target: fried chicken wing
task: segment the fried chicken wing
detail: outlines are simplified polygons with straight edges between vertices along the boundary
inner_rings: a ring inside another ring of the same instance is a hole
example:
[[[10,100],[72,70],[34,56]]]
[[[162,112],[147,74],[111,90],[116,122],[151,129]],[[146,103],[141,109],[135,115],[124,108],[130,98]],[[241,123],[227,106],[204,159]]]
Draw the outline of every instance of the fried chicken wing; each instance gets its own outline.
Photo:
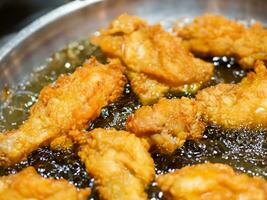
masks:
[[[226,19],[225,17],[206,14],[202,16],[198,17],[190,24],[186,25],[182,28],[175,28],[178,36],[184,39],[185,46],[194,53],[198,55],[206,57],[209,56],[231,56],[235,57],[243,68],[253,68],[254,64],[256,60],[260,60],[267,61],[267,30],[260,23],[256,23],[248,28],[244,25],[233,20]]]
[[[0,134],[0,165],[10,165],[24,158],[32,151],[36,149],[41,145],[44,145],[48,143],[53,139],[66,133],[70,130],[85,128],[88,122],[94,119],[99,115],[101,108],[105,106],[110,102],[116,99],[123,91],[125,80],[123,73],[123,68],[118,60],[112,60],[109,64],[105,65],[98,63],[94,58],[84,63],[83,67],[78,68],[72,75],[63,75],[53,84],[43,88],[38,98],[38,102],[34,104],[30,111],[29,119],[16,130],[4,134]]]
[[[86,200],[90,193],[90,188],[82,189],[78,190],[71,184],[67,181],[62,179],[58,180],[50,178],[44,178],[37,173],[33,167],[27,167],[20,172],[16,174],[0,177],[0,192],[1,200],[15,200],[13,199],[20,200],[60,200],[64,199],[69,200]]]
[[[182,97],[184,98],[178,99],[162,99],[157,103],[152,106],[144,106],[139,109],[132,115],[127,119],[126,126],[126,130],[133,133],[139,137],[147,138],[151,145],[154,146],[154,145],[160,150],[164,152],[173,152],[177,148],[181,147],[187,139],[194,139],[201,138],[205,128],[205,124],[201,119],[201,108],[197,104],[195,100],[186,98]]]
[[[221,84],[207,88],[203,90],[199,91],[196,97],[197,101],[205,108],[203,114],[205,120],[211,123],[215,124],[220,125],[226,128],[241,128],[239,127],[255,128],[259,126],[266,128],[267,126],[267,70],[262,61],[258,61],[255,65],[255,72],[250,72],[247,77],[243,79],[240,83],[236,84]]]
[[[265,180],[258,177],[250,177],[244,174],[239,174],[234,172],[234,171],[230,166],[222,164],[215,164],[208,163],[192,166],[188,166],[169,174],[161,175],[157,178],[157,182],[159,186],[167,196],[167,199],[174,200],[242,200],[267,200],[267,183]]]
[[[143,20],[141,18],[124,14],[120,16],[110,24],[109,28],[100,31],[100,35],[92,38],[92,43],[99,45],[104,52],[113,57],[119,57],[126,65],[128,70],[146,75],[146,79],[153,79],[151,80],[146,80],[144,86],[139,84],[139,87],[143,93],[139,94],[140,89],[134,89],[140,97],[148,88],[149,92],[143,97],[150,98],[147,101],[161,95],[162,91],[162,87],[176,87],[194,83],[202,83],[208,81],[211,77],[213,73],[213,65],[204,61],[194,57],[191,53],[182,46],[182,41],[170,33],[166,32],[160,25],[156,25],[150,26]],[[152,88],[146,87],[149,86],[147,83],[152,84]],[[129,76],[132,84],[135,86],[132,82],[132,76]],[[145,76],[140,75],[143,81]],[[150,97],[153,90],[155,94]],[[160,86],[153,87],[155,84]]]
[[[86,169],[89,173],[95,177],[98,190],[101,198],[111,200],[144,200],[148,198],[145,192],[145,188],[153,179],[155,174],[154,167],[154,163],[148,152],[148,144],[146,141],[136,137],[136,136],[125,131],[117,131],[114,129],[107,130],[103,129],[94,129],[93,131],[86,133],[75,131],[70,132],[70,134],[76,142],[80,145],[78,154],[83,162],[85,163]]]

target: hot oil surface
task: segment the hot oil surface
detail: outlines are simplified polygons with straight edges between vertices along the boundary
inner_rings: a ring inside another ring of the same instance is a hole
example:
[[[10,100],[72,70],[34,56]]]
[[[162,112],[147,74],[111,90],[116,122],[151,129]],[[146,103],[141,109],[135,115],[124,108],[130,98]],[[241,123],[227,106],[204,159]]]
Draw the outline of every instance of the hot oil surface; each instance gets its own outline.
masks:
[[[156,163],[156,173],[159,174],[170,172],[188,165],[202,163],[208,161],[229,164],[237,170],[254,176],[262,176],[267,178],[267,131],[261,130],[255,131],[241,130],[237,131],[233,130],[223,130],[217,127],[208,127],[205,132],[203,139],[196,141],[187,141],[183,147],[176,150],[172,155],[166,155],[155,153],[151,153]]]
[[[225,163],[231,165],[237,170],[253,175],[259,175],[267,178],[267,135],[266,131],[260,130],[253,132],[247,130],[235,131],[223,130],[217,127],[208,127],[205,132],[203,139],[196,141],[187,141],[183,147],[170,155],[166,155],[152,152],[152,156],[155,162],[157,174],[169,172],[184,166],[208,161]],[[27,118],[29,108],[37,99],[38,94],[42,87],[47,84],[56,80],[57,76],[62,73],[70,73],[87,58],[91,55],[97,56],[98,59],[104,62],[105,58],[98,49],[87,41],[79,43],[73,43],[51,57],[47,66],[32,75],[31,80],[8,92],[5,91],[5,97],[2,101],[0,113],[0,127],[1,131],[9,130],[17,127],[21,122]],[[93,188],[93,193],[89,199],[99,199],[97,192],[94,189],[94,179],[88,175],[83,164],[80,161],[77,155],[76,148],[64,151],[62,150],[51,150],[46,147],[37,150],[30,155],[27,160],[8,168],[0,168],[0,175],[5,175],[14,173],[29,165],[34,166],[41,175],[45,177],[65,178],[79,187],[85,187],[89,186]],[[109,128],[124,129],[127,117],[141,106],[136,96],[132,91],[129,84],[127,84],[124,91],[123,95],[115,102],[102,109],[101,115],[93,122],[89,124],[88,131],[98,127]],[[240,69],[235,63],[234,59],[223,57],[215,57],[207,60],[215,64],[215,73],[209,85],[214,85],[222,82],[229,83],[238,83],[247,73]],[[154,181],[147,189],[148,194],[150,199],[165,199],[162,193],[157,187]],[[168,98],[176,98],[185,94],[167,94]]]

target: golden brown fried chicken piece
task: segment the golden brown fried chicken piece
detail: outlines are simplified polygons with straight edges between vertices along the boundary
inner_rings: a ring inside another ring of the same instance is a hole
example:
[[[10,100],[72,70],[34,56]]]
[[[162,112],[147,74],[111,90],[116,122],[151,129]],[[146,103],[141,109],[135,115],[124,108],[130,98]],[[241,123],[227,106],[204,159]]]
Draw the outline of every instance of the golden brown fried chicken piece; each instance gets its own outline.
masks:
[[[148,105],[154,103],[159,99],[165,95],[170,89],[171,88],[167,85],[163,83],[161,83],[154,79],[148,78],[144,73],[140,73],[128,70],[127,73],[127,77],[129,78],[133,92],[137,95],[140,101],[143,105]]]
[[[86,169],[91,175],[95,177],[98,190],[101,198],[109,200],[146,200],[147,196],[145,192],[145,188],[153,179],[155,174],[153,161],[148,152],[148,143],[144,140],[137,138],[136,136],[125,131],[117,131],[114,129],[109,130],[101,129],[94,129],[92,132],[86,133],[75,131],[70,133],[74,140],[80,144],[78,154],[84,164],[85,162]]]
[[[144,97],[149,99],[144,101],[145,103],[153,100],[157,94],[162,94],[162,87],[176,87],[194,83],[202,83],[208,81],[211,77],[213,73],[213,65],[196,58],[187,50],[182,45],[182,41],[170,33],[166,32],[160,25],[156,25],[150,26],[143,20],[141,18],[124,14],[120,16],[110,24],[109,28],[100,31],[100,35],[92,38],[92,42],[100,46],[102,50],[110,56],[119,57],[127,66],[128,71],[139,73],[141,73],[141,79],[153,79],[146,82],[152,82],[152,86],[149,90],[155,90],[154,95],[153,92],[148,92]],[[148,89],[147,84],[143,85],[138,85],[139,88],[135,89],[135,85],[132,81],[132,76],[129,76],[135,92],[142,90],[143,94]],[[152,87],[159,82],[160,86]]]
[[[202,85],[199,83],[187,85],[187,84],[182,86],[176,87],[171,87],[154,79],[150,78],[143,73],[139,73],[132,71],[127,70],[127,77],[129,78],[131,85],[131,87],[133,90],[138,96],[140,100],[143,105],[147,105],[152,104],[158,101],[158,99],[162,98],[168,92],[176,93],[176,94],[180,93],[191,94],[195,94]]]
[[[194,53],[198,55],[206,57],[209,56],[231,56],[235,57],[243,68],[253,68],[254,64],[256,60],[267,60],[267,30],[260,23],[256,23],[248,28],[244,25],[235,21],[227,19],[222,16],[216,16],[207,14],[202,16],[198,17],[191,23],[182,28],[177,28],[176,31],[179,37],[183,37],[185,46]]]
[[[28,120],[16,130],[4,134],[0,134],[0,165],[10,165],[24,158],[31,152],[36,149],[41,145],[45,145],[55,138],[62,135],[73,129],[81,129],[85,128],[88,122],[94,119],[99,115],[101,108],[105,106],[110,102],[116,99],[123,91],[125,80],[122,70],[122,66],[118,60],[112,60],[109,64],[105,65],[98,63],[94,58],[86,62],[71,75],[63,75],[53,84],[43,88],[39,96],[38,101],[30,110],[30,115]]]
[[[0,177],[0,192],[1,200],[63,200],[61,199],[70,200],[86,200],[90,193],[90,188],[82,189],[78,190],[71,184],[67,181],[62,179],[58,180],[50,178],[44,178],[37,173],[33,167],[27,167],[20,172],[16,174]]]
[[[208,163],[192,166],[188,166],[169,174],[161,175],[157,178],[157,182],[159,186],[167,196],[167,199],[174,200],[242,200],[267,200],[267,182],[263,179],[256,177],[250,177],[244,174],[239,174],[234,172],[234,171],[230,166],[222,164],[215,164]]]
[[[187,139],[194,139],[201,138],[205,128],[205,124],[201,119],[201,108],[197,104],[195,100],[186,98],[182,97],[184,98],[178,99],[162,99],[157,103],[152,106],[144,106],[139,109],[132,115],[127,119],[126,126],[126,130],[133,133],[139,137],[143,137],[148,139],[149,143],[153,146],[155,145],[158,149],[164,152],[173,152],[177,148],[181,147]]]
[[[255,72],[250,72],[247,77],[243,79],[240,83],[236,84],[221,84],[207,88],[203,90],[199,91],[196,97],[197,101],[205,108],[203,114],[206,121],[222,126],[226,128],[241,128],[239,127],[255,128],[259,126],[266,128],[267,126],[267,70],[262,61],[258,61],[255,65]]]

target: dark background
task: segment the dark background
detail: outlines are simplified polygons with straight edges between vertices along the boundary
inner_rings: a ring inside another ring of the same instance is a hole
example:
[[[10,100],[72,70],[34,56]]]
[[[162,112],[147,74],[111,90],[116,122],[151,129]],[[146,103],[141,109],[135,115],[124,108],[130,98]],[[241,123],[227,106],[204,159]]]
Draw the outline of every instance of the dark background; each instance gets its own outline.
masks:
[[[5,41],[21,29],[37,18],[53,9],[70,1],[72,0],[0,0],[0,42],[4,42]]]

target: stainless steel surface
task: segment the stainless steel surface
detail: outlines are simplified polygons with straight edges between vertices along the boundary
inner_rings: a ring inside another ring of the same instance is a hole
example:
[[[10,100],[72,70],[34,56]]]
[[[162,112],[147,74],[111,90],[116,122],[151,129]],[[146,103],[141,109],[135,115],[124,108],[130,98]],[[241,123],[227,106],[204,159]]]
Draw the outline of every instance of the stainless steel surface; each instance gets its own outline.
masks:
[[[0,90],[5,85],[13,86],[21,82],[37,67],[45,63],[46,58],[53,52],[59,49],[72,40],[76,40],[86,37],[100,28],[107,25],[107,23],[118,15],[125,12],[143,17],[152,23],[164,20],[164,21],[187,17],[191,18],[206,12],[221,14],[232,18],[248,20],[255,19],[267,24],[267,0],[173,0],[88,0],[86,1],[75,1],[65,5],[53,11],[42,17],[24,29],[10,41],[0,49]]]

